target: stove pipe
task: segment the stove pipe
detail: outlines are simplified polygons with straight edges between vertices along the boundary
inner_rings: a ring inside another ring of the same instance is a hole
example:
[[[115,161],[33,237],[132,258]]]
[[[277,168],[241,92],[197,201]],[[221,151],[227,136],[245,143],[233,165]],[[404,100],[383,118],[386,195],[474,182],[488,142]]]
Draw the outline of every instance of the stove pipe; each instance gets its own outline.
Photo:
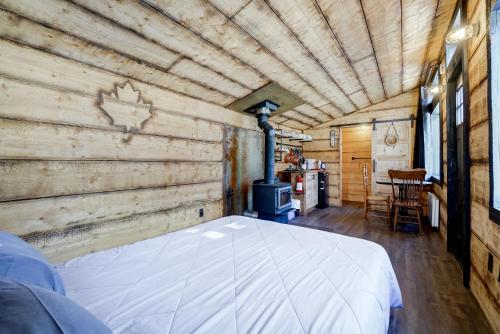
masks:
[[[274,167],[275,163],[275,131],[273,127],[269,124],[268,119],[270,113],[270,109],[266,107],[262,107],[257,110],[258,125],[263,131],[265,135],[265,156],[264,163],[265,171],[264,180],[266,184],[271,184],[275,183]]]
[[[271,113],[275,111],[279,108],[279,105],[269,100],[265,100],[245,110],[246,112],[256,116],[258,120],[258,125],[263,131],[265,135],[265,158],[264,163],[265,175],[263,180],[265,184],[272,184],[276,183],[274,171],[275,151],[275,129],[269,124],[268,119]]]

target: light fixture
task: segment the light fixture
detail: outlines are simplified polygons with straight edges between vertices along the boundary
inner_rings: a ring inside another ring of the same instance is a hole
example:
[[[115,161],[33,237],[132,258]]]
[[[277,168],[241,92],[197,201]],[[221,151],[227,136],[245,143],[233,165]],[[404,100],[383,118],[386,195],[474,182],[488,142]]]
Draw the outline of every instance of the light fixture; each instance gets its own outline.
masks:
[[[338,140],[337,130],[336,129],[332,129],[330,132],[330,146],[333,148],[337,148]]]
[[[451,44],[456,44],[471,38],[479,33],[479,24],[469,24],[471,25],[467,25],[460,27],[455,28],[450,31],[446,36],[446,43]]]
[[[433,94],[431,95],[436,95],[440,93],[441,91],[441,87],[440,85],[436,85],[428,88],[429,93]]]

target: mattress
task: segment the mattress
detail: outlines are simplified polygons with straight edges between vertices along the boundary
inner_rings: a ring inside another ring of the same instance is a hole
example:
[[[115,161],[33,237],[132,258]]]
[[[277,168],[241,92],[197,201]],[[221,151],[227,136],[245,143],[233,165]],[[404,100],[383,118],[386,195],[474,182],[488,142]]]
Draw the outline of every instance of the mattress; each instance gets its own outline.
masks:
[[[79,257],[55,266],[62,278],[69,297],[91,312],[116,333],[363,333],[387,333],[391,308],[402,306],[402,297],[396,277],[387,254],[381,246],[369,241],[322,231],[232,215],[189,228],[132,244]]]

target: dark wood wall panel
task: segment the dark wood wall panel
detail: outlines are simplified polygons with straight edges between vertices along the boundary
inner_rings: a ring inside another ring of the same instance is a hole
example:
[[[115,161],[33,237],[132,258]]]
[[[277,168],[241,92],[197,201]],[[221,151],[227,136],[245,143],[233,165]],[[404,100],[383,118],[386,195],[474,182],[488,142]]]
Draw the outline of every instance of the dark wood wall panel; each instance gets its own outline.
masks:
[[[500,332],[500,288],[498,282],[498,278],[500,274],[500,227],[489,219],[489,169],[488,142],[489,138],[488,127],[488,77],[486,24],[488,15],[487,11],[489,0],[472,0],[466,2],[468,21],[474,23],[480,23],[480,33],[467,42],[469,90],[470,108],[470,125],[469,152],[471,160],[470,178],[471,186],[471,271],[470,285],[472,292],[480,304],[495,332]],[[439,194],[441,206],[440,210],[441,234],[446,240],[447,234],[447,183],[440,185],[434,185],[434,192]],[[488,257],[493,256],[493,268],[491,273],[487,268]],[[442,110],[446,111],[446,94],[442,94],[441,99]],[[444,137],[446,141],[446,112],[443,112],[443,124]],[[443,158],[443,166],[446,176],[446,154]],[[445,83],[445,75],[444,75],[441,83]],[[445,142],[442,147],[447,147]],[[444,62],[443,57],[440,62]]]

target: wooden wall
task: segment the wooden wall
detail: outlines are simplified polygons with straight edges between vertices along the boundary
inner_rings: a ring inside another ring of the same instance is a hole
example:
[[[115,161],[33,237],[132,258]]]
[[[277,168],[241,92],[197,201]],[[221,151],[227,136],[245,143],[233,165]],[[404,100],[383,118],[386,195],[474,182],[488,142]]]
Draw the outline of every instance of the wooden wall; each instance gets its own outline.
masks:
[[[162,73],[156,67],[148,67],[117,52],[89,43],[82,39],[23,18],[13,13],[0,10],[2,21],[0,28],[0,183],[0,229],[20,235],[42,250],[51,261],[57,262],[87,253],[144,239],[220,217],[223,211],[225,161],[244,167],[252,175],[260,173],[260,166],[242,158],[245,152],[234,155],[224,155],[224,142],[233,138],[227,133],[245,131],[255,138],[254,143],[262,140],[255,118],[236,113],[219,106],[170,91]],[[115,89],[128,81],[133,89],[127,92]],[[118,35],[127,31],[109,24]],[[136,118],[142,114],[148,117],[144,123]],[[204,217],[199,217],[199,209],[204,209]],[[109,102],[105,108],[100,104],[103,100]],[[125,131],[124,124],[133,124]],[[250,153],[259,149],[258,144]]]
[[[340,151],[335,151],[330,148],[330,126],[340,126],[352,123],[363,122],[370,122],[375,118],[379,120],[383,120],[399,118],[406,118],[416,113],[418,101],[418,92],[414,90],[389,99],[385,101],[360,110],[353,113],[322,124],[317,127],[305,130],[303,132],[312,136],[314,140],[310,143],[304,143],[304,155],[308,158],[320,159],[326,162],[330,173],[329,186],[329,199],[330,205],[341,205],[342,197],[340,157]],[[401,142],[394,150],[406,150],[406,163],[411,166],[414,129],[406,129],[409,122],[399,123],[395,123],[400,133]],[[377,150],[378,146],[383,147],[379,144],[385,134],[387,124],[377,124],[377,131],[373,131],[373,141],[377,144],[374,150],[372,145],[372,151]],[[372,185],[372,191],[377,192],[387,192],[389,189],[376,185]],[[381,160],[392,159],[393,155],[389,154],[380,154]],[[383,172],[383,168],[387,168],[388,164],[379,165],[381,173]],[[401,160],[396,163],[401,164]]]
[[[371,193],[372,171],[372,134],[373,130],[371,125],[363,125],[352,127],[345,127],[341,128],[341,165],[342,201],[364,202],[365,190],[363,176],[363,167],[366,166],[368,175],[369,194]],[[354,160],[357,158],[364,158],[361,160]]]
[[[500,226],[489,220],[489,186],[488,129],[488,85],[487,44],[486,31],[488,16],[488,0],[469,0],[466,6],[468,21],[472,23],[480,23],[480,34],[467,42],[470,111],[470,138],[469,138],[471,165],[470,173],[471,185],[471,279],[470,283],[472,292],[489,320],[495,332],[500,332],[500,289],[498,279],[500,272]],[[444,181],[442,186],[434,185],[434,191],[440,199],[440,233],[446,240],[447,234],[447,171],[446,94],[441,95],[441,108],[443,115],[443,159]],[[492,254],[494,259],[493,274],[487,270],[488,254]],[[447,83],[444,74],[441,79],[443,84]]]
[[[306,134],[313,136],[313,141],[309,142],[303,143],[303,150],[305,158],[321,160],[325,162],[327,166],[327,171],[329,174],[328,185],[329,205],[337,206],[341,205],[341,185],[342,181],[340,177],[340,150],[333,150],[330,146],[330,127],[325,127],[323,128],[314,128],[302,131]]]

